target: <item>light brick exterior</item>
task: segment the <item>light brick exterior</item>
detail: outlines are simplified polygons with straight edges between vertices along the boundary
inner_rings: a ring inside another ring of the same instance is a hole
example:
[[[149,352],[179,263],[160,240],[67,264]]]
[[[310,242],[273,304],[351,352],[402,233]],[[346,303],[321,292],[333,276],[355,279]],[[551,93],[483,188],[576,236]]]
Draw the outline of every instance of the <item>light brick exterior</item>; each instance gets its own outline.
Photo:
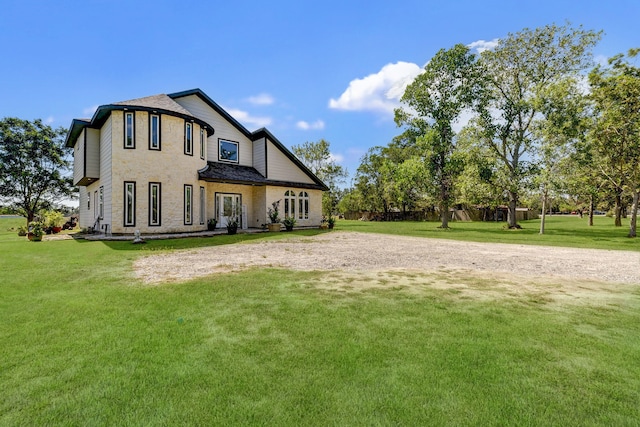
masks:
[[[242,228],[256,228],[268,223],[267,211],[273,201],[283,199],[286,190],[305,191],[309,194],[309,219],[297,219],[298,226],[315,226],[322,222],[322,190],[306,188],[315,180],[297,165],[275,143],[268,142],[269,156],[257,156],[258,161],[267,163],[256,165],[256,170],[268,170],[279,179],[289,178],[290,185],[244,184],[209,182],[199,179],[199,171],[207,167],[207,160],[214,162],[218,159],[200,158],[200,131],[208,123],[201,119],[191,120],[183,114],[169,114],[134,108],[110,110],[99,129],[85,127],[74,141],[69,141],[76,149],[74,180],[83,180],[84,160],[83,143],[87,131],[91,133],[92,146],[99,144],[100,163],[91,167],[93,183],[80,187],[80,227],[100,226],[100,230],[118,234],[132,234],[138,229],[142,234],[190,232],[206,230],[208,218],[218,219],[217,194],[238,194],[246,211],[246,224],[241,224]],[[216,112],[206,112],[206,104],[188,98],[192,103],[182,102],[186,106],[197,106],[199,114],[215,117],[215,134],[205,138],[206,144],[216,144],[216,147],[205,146],[206,157],[216,154],[218,136],[247,132],[247,137],[237,138],[241,145],[241,153],[259,153],[266,142],[264,138],[251,142],[247,131],[237,125],[224,121],[224,116]],[[150,225],[149,215],[150,183],[160,183],[160,225]],[[125,182],[135,182],[135,225],[125,225]],[[149,149],[149,122],[151,113],[160,115],[161,150]],[[135,148],[124,148],[125,128],[125,112],[135,113]],[[184,197],[185,185],[192,186],[192,223],[184,224],[185,201]],[[192,155],[184,154],[185,124],[188,120],[193,128]],[[95,198],[103,187],[103,216],[97,221],[99,207]],[[200,187],[205,189],[204,218],[200,216]],[[295,182],[305,184],[304,188],[296,187]]]

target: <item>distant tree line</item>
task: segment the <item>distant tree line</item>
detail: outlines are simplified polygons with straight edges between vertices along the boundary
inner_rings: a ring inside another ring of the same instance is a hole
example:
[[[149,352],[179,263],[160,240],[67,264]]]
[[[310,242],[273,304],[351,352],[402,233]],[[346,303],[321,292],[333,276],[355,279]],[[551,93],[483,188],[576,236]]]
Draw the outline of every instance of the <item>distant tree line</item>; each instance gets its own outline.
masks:
[[[441,50],[425,65],[424,72],[408,85],[401,101],[402,107],[395,111],[395,122],[403,131],[386,146],[373,147],[363,157],[355,175],[354,185],[341,195],[338,210],[381,212],[437,209],[440,214],[440,227],[448,227],[449,209],[456,204],[471,206],[508,206],[508,227],[517,228],[516,207],[523,202],[541,209],[543,213],[540,232],[544,234],[544,214],[560,199],[569,200],[591,213],[599,206],[613,209],[615,225],[622,226],[621,217],[626,212],[631,216],[629,236],[635,237],[640,183],[640,69],[631,62],[638,53],[638,48],[611,58],[606,66],[592,64],[592,51],[602,33],[568,25],[550,25],[509,34],[493,48],[474,55],[464,44]],[[468,124],[456,132],[461,120]]]

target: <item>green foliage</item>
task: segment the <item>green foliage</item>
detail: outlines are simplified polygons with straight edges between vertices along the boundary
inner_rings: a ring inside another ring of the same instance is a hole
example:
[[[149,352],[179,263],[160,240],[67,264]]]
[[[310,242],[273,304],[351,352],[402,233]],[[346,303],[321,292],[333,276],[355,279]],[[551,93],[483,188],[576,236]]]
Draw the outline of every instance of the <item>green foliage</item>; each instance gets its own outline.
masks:
[[[274,224],[279,222],[279,207],[281,200],[277,200],[277,201],[272,202],[272,207],[268,209],[268,216],[272,224],[273,223]]]
[[[49,211],[44,211],[39,214],[45,227],[47,228],[52,227],[62,227],[65,221],[62,213],[58,211],[52,210],[47,210]]]
[[[27,218],[27,222],[32,221],[36,213],[42,209],[48,208],[55,202],[72,194],[72,186],[71,177],[65,176],[68,170],[69,163],[66,157],[70,149],[64,148],[64,137],[66,130],[62,128],[54,129],[43,123],[39,118],[33,122],[16,118],[5,118],[0,121],[0,200],[9,203]]]
[[[503,188],[509,195],[509,225],[516,228],[515,211],[519,194],[537,170],[530,162],[535,155],[538,141],[533,134],[534,122],[544,113],[541,100],[549,87],[568,77],[573,76],[590,65],[592,48],[600,38],[600,33],[567,26],[548,25],[531,30],[527,28],[501,39],[495,49],[485,51],[481,54],[480,63],[484,70],[484,91],[478,103],[479,116],[477,122],[482,132],[481,143],[493,151],[499,163],[506,181]]]
[[[621,203],[623,191],[628,190],[634,197],[636,201],[632,210],[633,219],[628,236],[635,237],[635,217],[637,213],[637,200],[640,189],[640,68],[631,65],[624,55],[617,55],[610,59],[608,68],[596,67],[588,77],[592,88],[591,97],[594,101],[595,113],[595,122],[591,132],[592,148],[595,159],[600,171],[611,183],[616,194],[616,224],[620,225]],[[629,53],[629,57],[634,57],[638,51],[632,49]]]
[[[348,171],[336,162],[330,151],[330,143],[322,138],[319,142],[306,142],[301,145],[293,145],[292,150],[297,157],[321,180],[329,187],[329,192],[323,193],[323,213],[328,214],[334,212],[342,194],[339,187],[348,175]]]
[[[413,82],[408,85],[401,100],[407,106],[396,110],[395,119],[398,126],[408,126],[415,137],[416,144],[421,148],[419,157],[432,185],[426,188],[433,188],[432,194],[439,202],[443,229],[448,227],[449,207],[453,199],[456,181],[463,168],[463,156],[457,153],[453,126],[464,110],[470,108],[478,97],[482,88],[480,84],[480,71],[476,63],[475,55],[471,54],[466,46],[459,44],[448,50],[440,50],[427,64],[423,73],[417,76]]]

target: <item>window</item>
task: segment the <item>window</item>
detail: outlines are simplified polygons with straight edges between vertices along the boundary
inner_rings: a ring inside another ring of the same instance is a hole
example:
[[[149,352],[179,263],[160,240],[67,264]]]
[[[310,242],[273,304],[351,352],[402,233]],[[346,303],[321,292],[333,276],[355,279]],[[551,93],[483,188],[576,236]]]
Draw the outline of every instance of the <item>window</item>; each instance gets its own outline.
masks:
[[[157,182],[149,182],[149,226],[161,226],[161,184]]]
[[[94,219],[97,218],[99,218],[99,211],[97,210],[98,204],[98,190],[94,191]]]
[[[184,185],[184,225],[192,225],[192,185]]]
[[[284,195],[284,213],[285,217],[291,217],[295,218],[295,212],[296,196],[294,190],[287,190]]]
[[[200,158],[204,160],[205,158],[205,133],[204,129],[200,129]]]
[[[234,163],[238,163],[238,142],[230,141],[219,139],[218,161]]]
[[[124,182],[124,226],[135,226],[135,190],[136,182]]]
[[[102,185],[99,189],[99,195],[98,199],[99,207],[98,212],[99,210],[99,218],[103,220],[104,214],[104,188]]]
[[[193,124],[189,122],[188,122],[186,123],[185,124],[185,134],[184,149],[184,153],[188,155],[193,155],[192,139],[193,135]]]
[[[205,209],[205,189],[204,187],[200,187],[200,204],[199,208],[200,218],[200,224],[204,224],[205,222],[205,218],[206,214]]]
[[[150,115],[149,128],[149,150],[160,150],[160,115]]]
[[[304,191],[299,193],[298,199],[299,203],[298,216],[299,219],[308,219],[309,217],[309,197],[307,192]]]
[[[87,210],[90,210],[91,208],[91,196],[90,192],[87,192]]]
[[[124,132],[125,137],[124,144],[124,148],[135,148],[135,117],[134,112],[124,112],[125,121],[124,126],[125,127]]]

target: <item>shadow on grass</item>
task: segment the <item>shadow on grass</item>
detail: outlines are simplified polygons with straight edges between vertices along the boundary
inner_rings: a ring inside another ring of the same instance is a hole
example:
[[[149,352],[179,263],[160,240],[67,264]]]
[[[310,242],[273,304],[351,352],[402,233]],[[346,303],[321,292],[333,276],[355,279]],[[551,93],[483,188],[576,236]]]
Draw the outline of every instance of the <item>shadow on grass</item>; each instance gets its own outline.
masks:
[[[242,233],[234,235],[227,235],[225,234],[206,237],[192,237],[152,240],[148,240],[143,244],[133,244],[132,241],[101,241],[99,242],[114,250],[133,251],[156,251],[165,250],[188,249],[223,245],[258,240],[273,240],[282,239],[293,236],[313,236],[328,232],[320,229],[311,229],[307,230],[298,230],[290,232],[272,233]],[[76,240],[79,242],[89,242],[85,240]]]

